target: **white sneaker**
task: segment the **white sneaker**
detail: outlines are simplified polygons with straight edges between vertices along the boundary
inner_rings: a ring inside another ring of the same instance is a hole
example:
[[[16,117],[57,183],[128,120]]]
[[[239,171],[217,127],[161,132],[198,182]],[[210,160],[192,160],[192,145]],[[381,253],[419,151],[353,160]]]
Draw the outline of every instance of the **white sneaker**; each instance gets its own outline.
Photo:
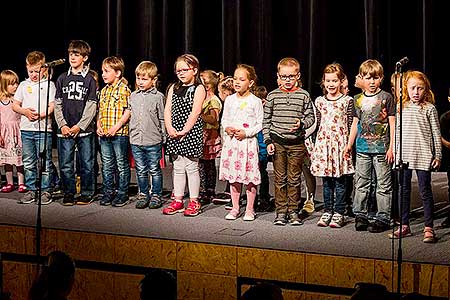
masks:
[[[245,221],[254,221],[255,219],[255,213],[251,211],[246,211],[244,216],[243,219]]]
[[[317,225],[321,227],[327,227],[330,223],[332,216],[330,213],[326,212],[324,213],[323,213],[318,222]]]
[[[332,228],[340,228],[345,225],[346,221],[345,220],[345,216],[338,213],[334,213],[331,221],[329,225]]]
[[[226,221],[227,220],[236,220],[239,214],[239,210],[233,209],[225,216]]]

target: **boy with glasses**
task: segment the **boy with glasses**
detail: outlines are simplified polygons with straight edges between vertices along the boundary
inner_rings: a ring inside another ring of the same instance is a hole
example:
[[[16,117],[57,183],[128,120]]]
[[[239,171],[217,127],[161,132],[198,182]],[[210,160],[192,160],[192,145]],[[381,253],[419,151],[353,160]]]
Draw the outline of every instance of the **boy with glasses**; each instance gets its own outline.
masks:
[[[314,124],[315,119],[311,100],[308,92],[300,88],[300,64],[296,59],[287,57],[281,60],[278,64],[277,80],[279,87],[268,94],[264,109],[263,134],[268,154],[273,156],[276,217],[274,221],[274,225],[286,225],[289,221],[290,225],[300,225],[303,223],[298,216],[297,211],[300,198],[301,175],[303,162],[306,154],[305,139],[305,130]]]

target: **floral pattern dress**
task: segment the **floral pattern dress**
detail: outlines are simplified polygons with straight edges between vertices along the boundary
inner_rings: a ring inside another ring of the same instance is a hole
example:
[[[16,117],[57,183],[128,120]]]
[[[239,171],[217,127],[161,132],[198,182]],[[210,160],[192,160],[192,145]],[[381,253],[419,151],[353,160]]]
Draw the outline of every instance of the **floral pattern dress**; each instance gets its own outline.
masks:
[[[20,119],[21,115],[13,111],[12,106],[12,100],[0,100],[0,135],[3,139],[3,145],[0,149],[0,165],[9,164],[19,166],[23,166],[22,157],[22,144],[20,130]]]
[[[258,147],[258,143],[256,135],[262,130],[263,109],[261,100],[252,94],[243,98],[238,97],[234,94],[226,98],[222,118],[222,126],[224,130],[228,127],[233,127],[237,129],[243,129],[247,136],[239,142],[235,137],[231,137],[225,133],[223,137],[223,144],[220,162],[219,179],[228,181],[232,183],[236,182],[246,184],[252,183],[256,185],[260,184],[261,180],[259,169]]]
[[[311,159],[311,172],[314,176],[323,177],[339,177],[343,175],[354,173],[354,168],[351,157],[346,160],[343,156],[343,152],[348,141],[349,133],[347,119],[352,116],[347,116],[348,106],[352,101],[351,97],[347,96],[342,96],[335,100],[329,100],[322,95],[315,100],[316,107],[321,116],[320,123]]]

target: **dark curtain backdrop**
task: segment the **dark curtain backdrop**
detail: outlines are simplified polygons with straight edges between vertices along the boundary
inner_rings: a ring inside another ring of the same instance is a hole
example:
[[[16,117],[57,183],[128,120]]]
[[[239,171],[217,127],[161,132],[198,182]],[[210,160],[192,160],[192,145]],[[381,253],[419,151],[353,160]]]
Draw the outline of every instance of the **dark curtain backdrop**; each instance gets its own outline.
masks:
[[[25,76],[24,58],[30,50],[42,50],[49,60],[65,57],[68,43],[71,39],[84,39],[92,45],[91,67],[100,72],[102,58],[111,55],[121,55],[126,63],[126,77],[134,84],[134,69],[141,60],[148,59],[153,61],[159,66],[161,83],[160,88],[163,92],[168,83],[174,80],[173,63],[177,56],[187,52],[195,54],[200,60],[201,68],[222,71],[227,75],[232,73],[237,63],[247,63],[255,66],[260,80],[269,90],[275,88],[276,63],[284,56],[293,56],[299,60],[305,89],[311,92],[312,98],[321,94],[319,83],[324,65],[336,61],[342,64],[352,83],[361,62],[368,58],[378,59],[384,67],[386,80],[383,87],[389,90],[389,78],[394,69],[396,61],[405,56],[409,56],[410,62],[407,67],[423,71],[430,77],[440,113],[448,109],[447,99],[450,82],[448,55],[448,43],[450,28],[448,21],[449,0],[366,0],[344,1],[319,0],[192,0],[66,0],[62,1],[9,1],[7,10],[3,4],[2,25],[3,37],[2,46],[1,69],[9,68],[18,71],[22,80]],[[56,67],[56,75],[67,69],[67,65]]]

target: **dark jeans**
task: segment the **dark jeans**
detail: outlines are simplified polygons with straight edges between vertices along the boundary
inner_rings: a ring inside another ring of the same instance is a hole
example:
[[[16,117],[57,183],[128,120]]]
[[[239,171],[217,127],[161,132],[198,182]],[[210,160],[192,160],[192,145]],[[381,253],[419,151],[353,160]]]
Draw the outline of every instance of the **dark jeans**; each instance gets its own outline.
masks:
[[[303,161],[306,154],[306,148],[304,144],[292,145],[281,145],[277,143],[274,143],[275,147],[275,152],[273,158],[275,193],[275,202],[277,213],[286,213],[298,210],[298,205],[300,201],[301,187],[301,178]]]
[[[199,164],[200,186],[200,191],[202,192],[206,192],[212,196],[215,192],[216,186],[217,172],[216,168],[215,161],[214,159],[209,160],[199,159]]]
[[[129,143],[128,136],[115,136],[113,137],[101,137],[99,138],[101,154],[103,185],[103,194],[113,195],[115,191],[114,180],[114,175],[116,169],[118,173],[118,197],[128,197],[128,192],[130,177],[130,168],[128,158],[128,145]]]
[[[267,156],[265,158],[259,159],[259,167],[261,179],[261,182],[259,186],[259,199],[269,200],[270,196],[269,191],[269,178],[267,170],[268,161]]]
[[[135,145],[131,144],[131,148],[135,162],[137,180],[139,189],[139,192],[148,195],[149,193],[149,175],[151,176],[151,180],[152,184],[151,193],[152,196],[162,196],[162,189],[163,179],[161,167],[160,162],[162,155],[162,145],[160,144],[149,146],[143,146]]]
[[[65,194],[75,194],[76,190],[74,165],[75,155],[75,147],[78,151],[79,161],[80,166],[79,173],[81,181],[81,195],[86,196],[93,196],[95,191],[94,178],[94,144],[95,134],[90,134],[82,137],[79,136],[75,138],[58,137],[58,157],[62,187]]]
[[[434,202],[431,185],[431,171],[415,170],[418,178],[419,192],[421,198],[423,202],[424,215],[425,223],[424,221],[426,227],[433,227],[433,220]],[[410,214],[411,192],[411,186],[412,170],[407,168],[404,172],[403,182],[402,205],[402,223],[409,226]]]
[[[346,190],[346,186],[348,178],[347,176],[342,176],[337,178],[335,177],[322,177],[323,183],[324,212],[333,213],[338,213],[342,215],[344,214],[346,206],[345,197]]]

